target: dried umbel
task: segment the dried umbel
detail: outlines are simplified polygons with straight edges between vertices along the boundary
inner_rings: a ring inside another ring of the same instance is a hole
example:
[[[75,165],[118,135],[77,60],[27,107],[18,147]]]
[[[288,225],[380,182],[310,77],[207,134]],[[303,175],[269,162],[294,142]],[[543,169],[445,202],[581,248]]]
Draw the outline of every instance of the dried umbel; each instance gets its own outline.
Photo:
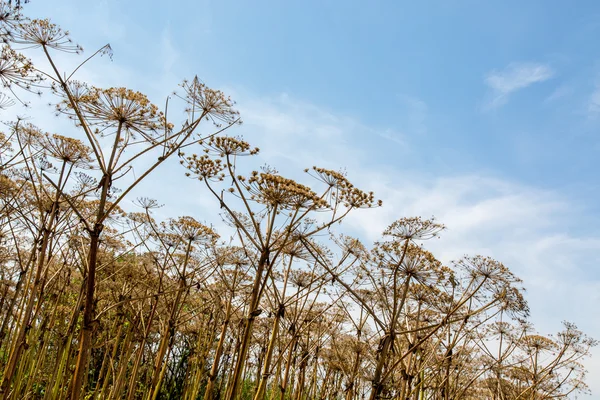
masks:
[[[134,226],[139,225],[143,225],[151,222],[152,218],[149,217],[147,213],[143,212],[130,212],[132,213],[128,213],[127,218],[128,216],[128,220],[127,222]]]
[[[219,236],[213,229],[197,221],[193,218],[188,216],[183,216],[176,219],[170,219],[167,223],[163,224],[166,233],[173,236],[180,238],[187,242],[211,244],[215,242]]]
[[[305,288],[310,286],[320,278],[310,271],[294,270],[291,273],[290,281],[299,288]]]
[[[47,19],[36,19],[18,24],[18,28],[14,33],[14,38],[11,40],[15,43],[27,46],[29,48],[33,48],[41,46],[71,53],[79,53],[83,51],[82,47],[76,44],[70,39],[68,31],[64,31],[58,26],[52,23]]]
[[[575,324],[566,321],[562,321],[565,329],[556,335],[556,341],[562,346],[574,346],[577,351],[581,351],[581,346],[586,347],[592,347],[598,345],[598,341],[586,335],[580,330],[579,330]]]
[[[57,210],[55,208],[55,202],[56,194],[51,191],[43,191],[45,192],[40,192],[39,196],[33,197],[30,200],[33,205],[42,213],[50,213]]]
[[[97,210],[100,203],[100,199],[93,199],[81,203],[79,211],[85,220],[89,221],[96,217]],[[115,205],[109,217],[106,218],[107,221],[113,223],[118,221],[127,216],[123,209],[116,205]],[[107,201],[106,204],[107,208],[113,206],[113,202]]]
[[[376,205],[381,206],[383,201],[374,199],[374,192],[365,192],[355,187],[346,177],[343,173],[319,167],[313,166],[311,170],[305,168],[305,171],[320,181],[329,186],[331,190],[328,193],[330,203],[341,203],[350,208],[370,208]]]
[[[523,295],[522,290],[514,286],[508,285],[498,285],[493,292],[494,296],[501,301],[500,308],[516,318],[529,316],[529,306]]]
[[[85,165],[91,161],[90,155],[91,153],[91,149],[79,140],[55,134],[51,135],[47,134],[42,137],[41,144],[49,156],[53,157],[64,162],[81,166]]]
[[[360,257],[364,259],[368,259],[370,255],[367,249],[359,239],[345,235],[342,235],[337,242],[340,247],[343,251],[353,255],[357,257]]]
[[[243,247],[235,246],[227,246],[225,247],[220,247],[216,248],[213,255],[217,264],[223,266],[227,265],[240,266],[244,266],[249,265],[251,261],[248,257],[247,253]]]
[[[423,285],[419,284],[411,284],[409,288],[408,294],[409,298],[419,303],[432,303],[439,294],[438,291]]]
[[[385,270],[391,270],[398,276],[404,279],[411,279],[425,285],[430,284],[442,278],[442,264],[429,252],[416,245],[410,243],[407,245],[403,242],[398,242],[394,241],[381,243],[373,250],[374,258],[377,262],[379,266]]]
[[[188,106],[187,111],[193,120],[201,116],[208,120],[212,120],[215,125],[220,126],[222,122],[229,126],[239,120],[239,112],[233,109],[234,102],[220,91],[209,88],[196,77],[190,82],[185,80],[180,86],[185,90],[185,96],[178,96],[187,102]]]
[[[167,124],[164,114],[141,93],[125,88],[114,88],[102,89],[93,87],[89,88],[80,84],[73,87],[77,89],[72,96],[89,123],[100,126],[100,131],[104,131],[108,128],[120,127],[134,137],[136,133],[140,134],[148,140],[153,141],[153,133],[166,128],[170,129],[171,125]],[[74,117],[73,103],[65,98],[58,107],[58,111]]]
[[[40,129],[36,126],[30,123],[23,123],[21,122],[10,125],[12,130],[18,136],[20,145],[23,147],[32,147],[36,153],[44,149],[38,146],[42,143],[43,139],[46,134]]]
[[[97,180],[91,176],[81,172],[75,172],[74,176],[77,183],[76,190],[80,192],[84,192],[89,190],[93,188],[97,188],[98,184]]]
[[[221,172],[225,169],[225,166],[220,159],[214,160],[207,155],[198,156],[194,154],[190,156],[185,157],[179,162],[183,165],[191,172],[186,173],[186,176],[190,177],[193,173],[199,181],[212,180],[222,181],[225,175]]]
[[[5,44],[0,52],[0,81],[3,87],[8,90],[18,99],[14,91],[14,87],[39,94],[39,84],[43,79],[41,75],[35,71],[34,67],[30,60],[22,54],[17,52]]]
[[[489,257],[479,256],[474,256],[472,257],[466,257],[454,263],[458,268],[463,268],[471,274],[475,279],[482,279],[495,282],[510,283],[522,282],[503,264]]]
[[[497,339],[501,336],[507,336],[511,338],[515,336],[515,329],[513,325],[507,322],[496,321],[486,327],[486,331],[490,334],[491,338]]]
[[[13,4],[9,1],[0,0],[0,36],[3,42],[9,42],[13,37],[14,31],[17,27],[20,22],[23,21],[23,17],[21,14],[21,7],[19,3]]]
[[[33,159],[34,163],[34,164],[40,171],[45,172],[56,172],[56,169],[54,165],[49,161],[48,160],[45,155],[39,155]]]
[[[161,206],[158,202],[157,200],[151,198],[145,197],[139,197],[141,198],[137,198],[135,204],[139,206],[145,210],[147,212],[153,209],[160,208]]]
[[[373,192],[365,192],[355,187],[354,187],[346,191],[341,192],[339,198],[343,204],[347,207],[352,208],[370,208],[376,205],[381,206],[383,202],[380,200],[376,200]]]
[[[377,295],[375,291],[371,289],[369,289],[361,288],[355,291],[365,303],[369,304],[373,304],[377,299]]]
[[[550,339],[543,336],[537,335],[527,335],[520,340],[521,344],[527,348],[527,350],[537,352],[543,350],[551,351],[558,348],[556,343]]]
[[[258,154],[259,150],[258,148],[252,148],[250,144],[238,137],[218,136],[212,136],[207,140],[198,143],[206,147],[206,152],[214,152],[222,157],[231,156],[253,155]]]
[[[285,178],[279,175],[268,173],[259,173],[255,171],[249,179],[246,188],[250,193],[252,199],[262,204],[285,209],[320,209],[329,207],[327,202],[321,198],[309,188],[290,179]]]
[[[421,217],[412,217],[410,218],[402,218],[392,223],[383,233],[384,236],[390,236],[402,240],[426,240],[431,238],[438,237],[440,232],[446,229],[444,225],[436,223],[434,219],[423,220]]]
[[[313,165],[312,169],[305,169],[305,172],[309,174],[329,186],[341,189],[349,189],[353,186],[342,172],[335,171],[314,166]]]
[[[275,249],[279,249],[281,253],[297,259],[308,260],[312,259],[312,255],[308,250],[302,240],[310,240],[304,238],[302,234],[297,233],[293,233],[289,235],[285,232],[276,232],[273,247]],[[282,248],[280,246],[283,244]]]
[[[67,111],[67,115],[71,116],[74,112],[70,111],[73,107],[66,107],[70,100],[75,103],[79,103],[81,98],[88,95],[91,87],[85,83],[77,80],[70,79],[65,85],[66,89],[54,82],[52,83],[50,87],[54,95],[64,100],[55,106],[57,115],[63,112]]]

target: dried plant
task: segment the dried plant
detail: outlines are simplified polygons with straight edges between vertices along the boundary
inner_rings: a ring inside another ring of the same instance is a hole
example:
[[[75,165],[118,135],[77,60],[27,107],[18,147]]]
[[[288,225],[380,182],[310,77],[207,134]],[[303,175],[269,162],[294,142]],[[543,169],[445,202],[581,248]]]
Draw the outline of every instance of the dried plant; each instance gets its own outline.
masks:
[[[342,222],[350,214],[383,205],[372,192],[358,189],[343,172],[316,167],[305,169],[307,180],[297,181],[268,166],[254,172],[243,163],[260,150],[227,130],[241,121],[232,99],[207,86],[196,77],[185,81],[167,103],[169,108],[180,106],[185,120],[172,123],[169,110],[154,105],[144,94],[122,87],[104,88],[76,80],[76,74],[99,54],[111,53],[110,45],[102,47],[71,71],[61,70],[56,52],[75,57],[83,51],[62,28],[47,20],[30,20],[22,15],[24,2],[0,1],[0,32],[3,40],[0,58],[0,108],[20,107],[22,92],[34,92],[52,98],[53,112],[74,122],[65,132],[48,132],[18,118],[0,133],[0,393],[1,399],[185,399],[323,400],[394,399],[444,400],[455,399],[555,399],[588,392],[583,364],[597,343],[569,322],[557,335],[541,335],[527,320],[529,312],[521,281],[505,264],[485,256],[467,256],[446,265],[426,248],[427,240],[439,237],[446,227],[432,218],[408,217],[392,222],[372,246],[344,234]],[[216,201],[226,232],[216,232],[210,222],[199,222],[194,215],[163,219],[158,202],[146,197],[132,199],[133,190],[174,154],[179,157],[185,175],[200,182],[198,190]],[[36,53],[47,59],[49,69],[38,69],[29,56]]]

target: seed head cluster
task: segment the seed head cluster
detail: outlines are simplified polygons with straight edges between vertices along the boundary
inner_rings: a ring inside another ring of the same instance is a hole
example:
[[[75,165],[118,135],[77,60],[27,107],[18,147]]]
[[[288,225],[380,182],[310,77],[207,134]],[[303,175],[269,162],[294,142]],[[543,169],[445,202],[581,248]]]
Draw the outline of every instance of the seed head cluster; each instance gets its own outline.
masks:
[[[186,167],[191,172],[185,173],[188,177],[194,174],[199,181],[210,180],[223,180],[225,175],[221,172],[225,169],[225,166],[221,159],[213,159],[206,154],[199,156],[194,154],[191,156],[184,156],[184,158],[180,160],[180,163]]]
[[[239,120],[239,112],[233,109],[235,103],[232,99],[220,91],[209,88],[196,77],[191,82],[186,80],[180,86],[184,89],[185,95],[180,97],[188,103],[187,112],[195,117],[201,115],[208,120],[212,120],[215,125],[219,126],[223,123],[229,125]]]
[[[238,137],[220,136],[211,136],[208,140],[199,142],[199,144],[204,145],[209,152],[213,152],[222,157],[231,156],[256,155],[259,151],[258,147],[252,148],[250,144]]]
[[[81,108],[90,123],[100,125],[102,128],[120,126],[125,130],[133,134],[139,133],[145,136],[150,132],[173,127],[166,122],[164,114],[158,110],[158,107],[151,103],[146,96],[139,92],[124,88],[113,88],[103,89],[92,87],[87,89],[82,86],[77,96],[77,106]],[[65,99],[62,104],[61,111],[72,114],[73,103]]]
[[[314,192],[308,187],[294,181],[272,173],[259,173],[255,170],[252,175],[248,180],[246,188],[251,195],[252,199],[262,204],[285,209],[320,209],[329,207],[328,203]]]
[[[42,146],[50,156],[68,163],[75,164],[82,166],[91,161],[90,152],[91,154],[91,149],[80,140],[56,134],[47,134],[43,136]]]

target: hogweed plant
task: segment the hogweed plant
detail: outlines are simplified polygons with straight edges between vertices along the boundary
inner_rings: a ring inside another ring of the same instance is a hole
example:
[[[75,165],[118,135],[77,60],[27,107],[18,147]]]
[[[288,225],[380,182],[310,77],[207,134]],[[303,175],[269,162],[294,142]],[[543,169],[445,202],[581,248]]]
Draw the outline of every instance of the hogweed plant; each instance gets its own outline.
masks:
[[[584,364],[596,342],[570,322],[556,335],[543,336],[527,320],[529,312],[523,293],[523,283],[503,263],[484,256],[467,256],[445,265],[427,247],[427,241],[439,237],[446,227],[433,219],[410,217],[391,222],[372,246],[343,233],[343,220],[350,214],[382,206],[373,193],[355,187],[344,173],[315,166],[305,170],[305,180],[297,181],[269,166],[255,171],[246,167],[260,150],[227,130],[240,121],[232,100],[195,78],[185,81],[160,109],[140,92],[124,87],[104,88],[77,78],[97,56],[111,55],[111,46],[104,46],[69,71],[60,67],[66,57],[78,57],[82,50],[63,29],[46,19],[31,20],[21,14],[26,2],[0,1],[0,82],[0,110],[32,106],[28,101],[35,94],[50,99],[52,113],[73,122],[67,131],[49,132],[22,118],[4,124],[0,138],[0,399],[116,399],[139,400],[178,399],[328,400],[391,399],[432,400],[468,399],[523,400],[560,399],[588,392]],[[198,182],[198,194],[212,198],[221,211],[201,222],[196,215],[158,218],[160,204],[148,197],[132,198],[136,188],[171,157],[177,156],[187,177]],[[184,121],[171,122],[174,107],[185,114]],[[216,217],[226,224],[225,232],[215,232]],[[44,68],[32,63],[42,57]]]

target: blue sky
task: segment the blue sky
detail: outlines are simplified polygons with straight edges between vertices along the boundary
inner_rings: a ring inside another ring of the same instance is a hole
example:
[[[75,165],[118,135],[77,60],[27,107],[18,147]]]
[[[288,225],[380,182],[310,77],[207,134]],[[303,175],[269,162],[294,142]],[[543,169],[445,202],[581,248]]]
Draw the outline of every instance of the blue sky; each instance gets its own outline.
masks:
[[[578,1],[576,6],[557,2],[477,1],[404,2],[252,2],[189,2],[181,6],[147,7],[145,2],[100,1],[95,7],[81,3],[67,13],[72,31],[83,22],[77,18],[95,8],[103,22],[121,26],[104,37],[97,35],[88,42],[99,43],[109,40],[116,51],[118,64],[136,68],[143,59],[149,72],[165,67],[157,58],[157,49],[167,39],[179,54],[168,70],[178,77],[198,74],[210,84],[239,87],[255,95],[286,93],[330,111],[351,116],[379,131],[390,131],[411,145],[411,153],[404,155],[415,169],[460,172],[484,169],[496,174],[545,187],[580,191],[580,195],[589,198],[588,206],[599,210],[592,200],[599,194],[586,183],[596,177],[594,161],[598,148],[597,133],[600,97],[593,108],[591,102],[598,83],[597,37],[600,26],[600,7],[595,1]],[[490,75],[517,79],[520,71],[524,72],[522,85],[505,94],[485,84]],[[547,70],[539,81],[528,81],[537,66]],[[391,151],[381,157],[387,159],[395,155]]]
[[[241,87],[254,94],[274,95],[283,92],[338,114],[350,115],[380,131],[391,130],[415,146],[410,163],[422,170],[438,168],[461,172],[484,168],[526,182],[547,187],[568,187],[595,176],[593,160],[598,149],[596,117],[600,115],[600,97],[593,108],[590,103],[599,82],[596,38],[600,27],[600,6],[595,1],[579,1],[575,7],[554,2],[490,2],[468,1],[410,2],[341,2],[325,1],[296,3],[271,1],[235,2],[190,1],[176,7],[169,5],[148,7],[146,2],[99,1],[95,6],[61,0],[45,6],[35,0],[29,8],[56,14],[73,32],[79,27],[78,38],[89,47],[109,41],[114,48],[119,65],[138,69],[143,62],[149,74],[166,68],[177,77],[197,74],[212,85]],[[493,75],[515,80],[523,69],[522,86],[504,95],[485,82]],[[89,17],[119,28],[94,27],[94,36],[86,40]],[[176,48],[177,56],[170,60],[161,60],[165,41]],[[546,68],[546,73],[538,82],[528,80],[535,67]],[[433,158],[431,148],[453,151],[437,151]]]
[[[384,199],[384,208],[350,218],[347,226],[370,242],[391,220],[408,215],[435,215],[450,227],[444,238],[432,245],[444,262],[467,253],[490,255],[504,262],[525,280],[534,323],[544,335],[560,328],[560,320],[570,320],[600,340],[600,213],[598,167],[600,143],[600,4],[596,1],[449,1],[303,1],[183,1],[179,3],[107,0],[91,2],[32,0],[25,14],[50,18],[71,31],[73,38],[90,52],[109,41],[114,51],[114,61],[97,59],[82,75],[100,85],[130,86],[147,93],[160,105],[181,79],[197,75],[211,86],[222,89],[236,98],[245,123],[235,131],[263,149],[260,160],[276,166],[289,177],[314,164],[347,170],[349,176]],[[168,205],[169,215],[180,212],[202,217],[214,205],[202,196],[176,196],[201,190],[183,178],[181,170],[174,164],[152,177],[166,189],[152,194],[152,182],[141,188]],[[595,398],[600,398],[600,350],[587,365]]]

